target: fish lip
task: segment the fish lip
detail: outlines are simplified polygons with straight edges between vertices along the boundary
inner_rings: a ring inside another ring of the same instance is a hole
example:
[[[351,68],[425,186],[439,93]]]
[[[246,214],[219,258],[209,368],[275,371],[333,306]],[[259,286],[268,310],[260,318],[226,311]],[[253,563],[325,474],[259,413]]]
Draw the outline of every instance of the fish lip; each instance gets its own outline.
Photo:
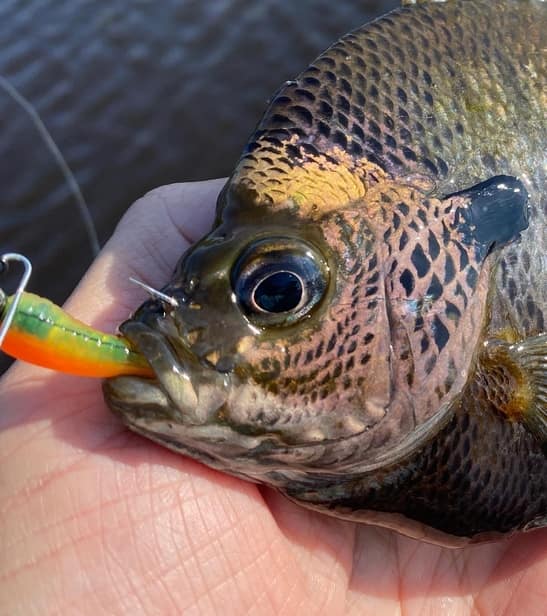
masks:
[[[126,423],[146,420],[147,414],[150,420],[163,419],[186,424],[196,424],[203,423],[204,417],[199,417],[196,413],[199,401],[195,385],[198,371],[202,373],[203,369],[189,351],[186,354],[180,345],[174,346],[167,335],[161,329],[159,316],[147,322],[137,319],[131,319],[120,325],[120,333],[130,342],[131,346],[145,357],[155,374],[155,378],[139,377],[117,377],[107,380],[103,389],[108,402],[115,412],[122,415]]]

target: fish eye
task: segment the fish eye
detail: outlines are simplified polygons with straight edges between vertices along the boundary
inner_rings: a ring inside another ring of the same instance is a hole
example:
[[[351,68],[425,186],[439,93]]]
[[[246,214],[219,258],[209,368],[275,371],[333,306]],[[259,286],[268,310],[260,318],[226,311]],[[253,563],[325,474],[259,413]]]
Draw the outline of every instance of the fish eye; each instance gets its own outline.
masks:
[[[322,256],[309,243],[288,238],[270,238],[257,241],[247,247],[239,257],[232,271],[232,286],[236,300],[247,317],[263,325],[287,325],[304,316],[320,301],[326,289],[328,280],[328,268]]]

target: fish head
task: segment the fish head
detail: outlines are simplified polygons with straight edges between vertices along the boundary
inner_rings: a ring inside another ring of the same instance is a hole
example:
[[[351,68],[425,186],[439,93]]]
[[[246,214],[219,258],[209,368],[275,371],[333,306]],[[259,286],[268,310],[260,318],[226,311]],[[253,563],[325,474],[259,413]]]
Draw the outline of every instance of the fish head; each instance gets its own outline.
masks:
[[[152,381],[133,377],[111,379],[104,384],[107,401],[133,429],[165,444],[236,470],[247,476],[261,473],[264,464],[285,467],[313,465],[328,454],[329,444],[363,433],[382,418],[390,398],[390,338],[374,232],[369,222],[355,209],[304,218],[298,207],[256,209],[255,199],[244,191],[227,189],[220,198],[220,214],[213,230],[182,257],[169,284],[161,291],[176,300],[177,307],[156,299],[147,300],[119,330],[148,360],[158,378]]]
[[[467,379],[484,322],[490,271],[486,244],[480,251],[472,235],[468,197],[457,195],[445,201],[427,195],[427,187],[415,181],[392,182],[385,180],[370,183],[365,196],[332,208],[317,208],[291,197],[280,208],[267,201],[257,208],[257,192],[231,181],[222,193],[214,229],[182,257],[169,284],[161,291],[177,301],[171,304],[155,299],[145,302],[119,330],[147,359],[158,377],[154,380],[124,376],[107,381],[104,388],[107,402],[133,430],[227,472],[279,486],[304,475],[339,474],[374,469],[406,455],[442,426]]]

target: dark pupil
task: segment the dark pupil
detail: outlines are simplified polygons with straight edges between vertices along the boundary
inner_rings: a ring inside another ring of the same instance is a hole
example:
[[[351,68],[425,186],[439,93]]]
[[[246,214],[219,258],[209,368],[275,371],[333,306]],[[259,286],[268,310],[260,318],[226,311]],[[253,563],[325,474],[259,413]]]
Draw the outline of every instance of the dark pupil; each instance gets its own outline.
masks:
[[[263,310],[268,312],[279,313],[288,311],[294,309],[300,302],[302,295],[302,286],[298,277],[289,272],[278,272],[269,276],[259,283],[254,292],[254,299],[257,305]]]

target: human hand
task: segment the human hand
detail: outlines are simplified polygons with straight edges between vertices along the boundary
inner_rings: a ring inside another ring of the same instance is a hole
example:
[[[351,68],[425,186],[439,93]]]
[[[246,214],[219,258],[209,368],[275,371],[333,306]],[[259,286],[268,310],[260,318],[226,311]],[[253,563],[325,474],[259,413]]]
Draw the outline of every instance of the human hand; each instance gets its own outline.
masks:
[[[381,615],[386,614],[546,614],[547,530],[518,535],[510,540],[455,550],[425,544],[383,529],[349,523],[304,510],[273,491],[216,472],[132,434],[105,408],[99,381],[66,376],[18,363],[0,381],[0,615],[59,614],[329,614]],[[213,218],[214,202],[223,181],[165,186],[145,196],[132,207],[66,306],[71,314],[105,331],[111,331],[145,298],[142,291],[128,282],[131,275],[159,288],[169,279],[175,262],[190,243],[207,231]]]

